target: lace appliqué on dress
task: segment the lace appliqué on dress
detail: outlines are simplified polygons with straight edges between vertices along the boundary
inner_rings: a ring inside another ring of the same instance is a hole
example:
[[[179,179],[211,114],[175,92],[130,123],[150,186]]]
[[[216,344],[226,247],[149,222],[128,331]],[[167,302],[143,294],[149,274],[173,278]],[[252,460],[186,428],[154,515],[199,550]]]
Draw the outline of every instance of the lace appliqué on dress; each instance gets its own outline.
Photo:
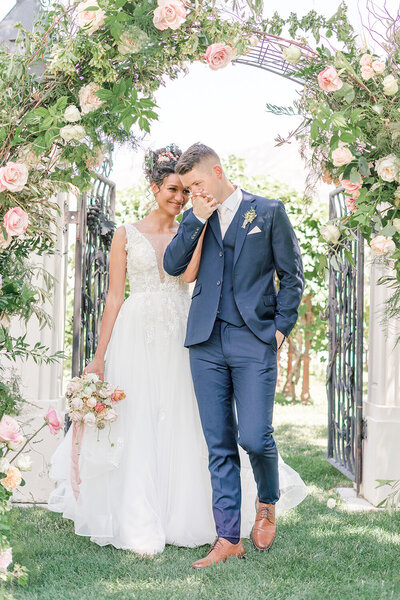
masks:
[[[176,334],[186,323],[190,303],[189,288],[188,284],[179,277],[174,277],[165,272],[162,266],[163,257],[166,247],[172,239],[172,235],[164,234],[146,234],[139,231],[133,224],[125,225],[127,240],[125,246],[127,253],[127,273],[130,289],[130,298],[135,301],[143,319],[146,331],[146,341],[150,344],[155,338],[155,334],[167,336]]]

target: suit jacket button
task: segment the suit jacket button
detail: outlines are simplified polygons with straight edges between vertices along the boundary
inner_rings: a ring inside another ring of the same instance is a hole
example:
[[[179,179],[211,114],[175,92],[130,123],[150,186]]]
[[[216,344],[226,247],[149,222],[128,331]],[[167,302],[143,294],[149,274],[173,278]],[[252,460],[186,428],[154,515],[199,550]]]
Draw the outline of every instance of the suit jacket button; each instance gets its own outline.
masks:
[[[219,253],[220,258],[221,257],[223,256],[223,252],[221,250]]]
[[[218,287],[220,285],[221,283],[221,282],[219,279],[217,282]]]

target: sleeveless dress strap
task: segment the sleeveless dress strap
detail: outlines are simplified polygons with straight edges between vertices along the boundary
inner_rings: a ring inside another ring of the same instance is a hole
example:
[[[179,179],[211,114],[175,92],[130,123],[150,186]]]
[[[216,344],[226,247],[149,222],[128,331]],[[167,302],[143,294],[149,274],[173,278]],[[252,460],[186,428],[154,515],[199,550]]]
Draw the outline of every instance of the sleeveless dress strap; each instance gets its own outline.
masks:
[[[138,232],[136,231],[136,227],[132,224],[124,224],[124,225],[126,232],[126,239],[125,250],[127,251],[129,246],[130,246],[133,241],[135,237],[137,237]]]

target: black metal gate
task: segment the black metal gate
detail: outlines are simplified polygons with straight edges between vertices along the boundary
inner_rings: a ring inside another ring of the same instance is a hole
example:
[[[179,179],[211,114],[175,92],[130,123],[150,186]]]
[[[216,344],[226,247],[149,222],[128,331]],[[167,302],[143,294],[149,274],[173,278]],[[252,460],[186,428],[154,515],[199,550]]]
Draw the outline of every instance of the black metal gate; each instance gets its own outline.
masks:
[[[77,229],[75,255],[75,279],[74,302],[72,365],[72,376],[79,376],[87,363],[93,358],[97,345],[102,314],[108,289],[109,261],[109,253],[115,226],[113,221],[115,214],[115,184],[102,174],[96,173],[93,177],[93,185],[91,190],[83,194],[79,200],[80,204],[76,213]]]
[[[355,482],[358,495],[362,476],[362,442],[363,434],[362,396],[363,354],[364,240],[358,231],[355,238],[346,242],[346,247],[341,249],[336,259],[332,258],[330,264],[329,293],[329,363],[327,371],[328,413],[328,461],[349,478]],[[338,188],[330,194],[330,219],[343,218],[349,214],[342,188]],[[353,264],[348,260],[345,254],[345,249],[351,253]]]

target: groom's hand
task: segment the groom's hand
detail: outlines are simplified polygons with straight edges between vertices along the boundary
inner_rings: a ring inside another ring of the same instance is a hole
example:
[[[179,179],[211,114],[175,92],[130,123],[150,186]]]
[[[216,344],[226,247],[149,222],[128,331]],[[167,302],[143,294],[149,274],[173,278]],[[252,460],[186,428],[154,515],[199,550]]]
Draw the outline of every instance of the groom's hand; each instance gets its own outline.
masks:
[[[203,191],[201,192],[197,192],[192,195],[193,213],[196,217],[199,217],[207,220],[213,213],[216,210],[217,204],[216,200],[209,194]]]

